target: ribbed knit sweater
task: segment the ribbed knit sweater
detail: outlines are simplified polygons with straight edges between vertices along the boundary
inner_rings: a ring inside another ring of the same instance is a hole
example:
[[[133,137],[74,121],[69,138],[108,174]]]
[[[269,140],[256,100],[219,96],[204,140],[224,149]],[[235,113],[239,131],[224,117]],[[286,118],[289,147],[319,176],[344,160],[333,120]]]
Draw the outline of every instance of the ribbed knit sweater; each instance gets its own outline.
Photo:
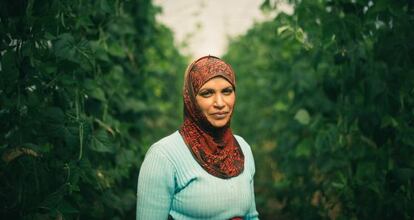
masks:
[[[253,186],[253,178],[255,171],[254,159],[249,145],[239,136],[235,135],[245,157],[245,162],[244,171],[238,176],[228,179],[222,179],[214,176],[206,172],[195,160],[178,131],[158,141],[150,147],[141,166],[138,180],[137,199],[137,207],[136,220],[166,220],[170,214],[176,220],[186,220],[213,219],[222,220],[229,219],[233,217],[242,217],[245,219],[258,219],[258,213],[256,210]]]

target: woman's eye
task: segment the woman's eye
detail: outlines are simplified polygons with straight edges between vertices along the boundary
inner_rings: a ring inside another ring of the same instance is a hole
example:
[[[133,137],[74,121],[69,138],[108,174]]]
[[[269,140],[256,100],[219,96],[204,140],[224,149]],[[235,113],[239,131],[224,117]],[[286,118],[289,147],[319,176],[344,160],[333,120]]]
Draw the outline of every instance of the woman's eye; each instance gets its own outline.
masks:
[[[223,90],[223,94],[228,95],[230,95],[233,91],[233,89],[231,88],[227,88]]]
[[[212,93],[211,91],[204,91],[200,93],[199,94],[199,95],[205,98],[209,97],[213,94]]]

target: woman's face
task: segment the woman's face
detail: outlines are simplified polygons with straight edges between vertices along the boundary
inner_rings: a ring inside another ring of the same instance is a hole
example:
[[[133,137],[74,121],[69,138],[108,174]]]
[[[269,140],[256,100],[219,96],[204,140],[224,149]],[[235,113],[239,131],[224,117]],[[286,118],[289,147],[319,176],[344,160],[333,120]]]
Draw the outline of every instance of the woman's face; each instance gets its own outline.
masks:
[[[235,101],[235,94],[234,90],[232,86],[227,80],[222,77],[214,77],[208,81],[201,87],[196,96],[196,100],[201,110],[207,119],[213,126],[218,128],[225,126],[230,119],[233,109]]]

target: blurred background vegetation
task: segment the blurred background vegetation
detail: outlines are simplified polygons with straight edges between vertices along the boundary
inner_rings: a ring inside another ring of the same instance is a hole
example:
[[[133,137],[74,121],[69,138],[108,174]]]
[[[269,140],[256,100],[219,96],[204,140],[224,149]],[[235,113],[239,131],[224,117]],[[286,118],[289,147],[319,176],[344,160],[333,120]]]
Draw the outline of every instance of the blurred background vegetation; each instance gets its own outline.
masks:
[[[237,74],[237,105],[233,123],[234,132],[244,137],[253,147],[256,165],[256,201],[261,219],[414,219],[414,43],[414,2],[407,0],[309,0],[293,1],[294,11],[293,15],[279,14],[272,20],[255,24],[247,33],[232,40],[223,58],[232,65]],[[136,183],[139,167],[147,149],[153,142],[177,129],[182,119],[181,89],[182,76],[189,59],[182,55],[174,45],[173,36],[170,30],[154,19],[160,9],[147,0],[115,1],[8,0],[0,2],[0,182],[0,219],[135,219]],[[267,13],[276,10],[277,0],[265,0],[261,9]]]

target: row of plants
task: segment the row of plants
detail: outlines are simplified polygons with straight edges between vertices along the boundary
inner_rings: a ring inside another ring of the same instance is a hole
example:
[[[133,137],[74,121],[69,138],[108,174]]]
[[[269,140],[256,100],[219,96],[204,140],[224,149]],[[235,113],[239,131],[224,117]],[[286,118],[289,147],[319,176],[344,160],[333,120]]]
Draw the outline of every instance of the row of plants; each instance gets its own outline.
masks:
[[[133,219],[135,215],[136,193],[136,183],[140,164],[147,149],[152,141],[178,127],[181,111],[174,106],[180,100],[177,73],[183,73],[185,60],[174,46],[172,34],[168,28],[156,22],[155,16],[160,10],[149,1],[143,0],[90,1],[76,0],[71,1],[57,0],[5,0],[0,3],[0,160],[0,219]]]
[[[414,219],[414,161],[411,157],[414,153],[414,45],[412,41],[414,37],[414,6],[412,1],[318,0],[289,1],[294,8],[293,15],[280,14],[270,21],[257,24],[244,35],[233,40],[224,58],[233,65],[238,77],[238,102],[234,119],[235,131],[245,137],[253,147],[257,169],[255,184],[257,205],[262,219]],[[264,11],[277,11],[278,1],[265,0],[262,6]]]

